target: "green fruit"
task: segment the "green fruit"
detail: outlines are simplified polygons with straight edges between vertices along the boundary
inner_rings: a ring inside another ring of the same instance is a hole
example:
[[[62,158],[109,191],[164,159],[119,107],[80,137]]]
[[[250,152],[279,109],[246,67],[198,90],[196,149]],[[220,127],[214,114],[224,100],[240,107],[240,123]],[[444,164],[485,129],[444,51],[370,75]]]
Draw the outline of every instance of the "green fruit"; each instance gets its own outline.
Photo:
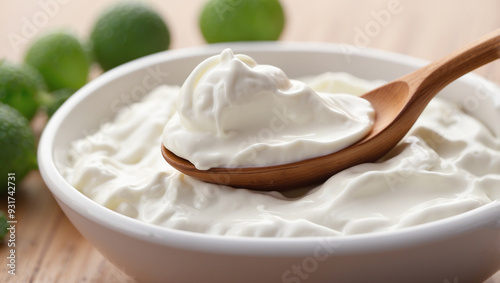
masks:
[[[29,120],[36,114],[39,106],[39,93],[45,89],[45,85],[42,76],[35,70],[28,66],[18,66],[5,61],[0,66],[0,102],[11,106],[20,112],[25,117]]]
[[[129,61],[154,53],[167,50],[170,42],[170,35],[167,26],[160,15],[144,4],[137,2],[124,1],[116,4],[110,7],[99,16],[93,28],[90,38],[95,58],[104,70],[108,70]]]
[[[284,28],[285,18],[283,10],[279,0],[209,0],[202,9],[199,19],[199,25],[202,33],[205,39],[208,43],[238,41],[277,40]]]
[[[50,118],[57,110],[75,91],[76,90],[70,89],[62,89],[55,91],[52,93],[46,95],[43,105],[45,106],[47,114],[48,114]]]
[[[17,110],[7,105],[0,103],[0,162],[0,175],[5,181],[0,184],[0,193],[6,193],[8,189],[8,184],[7,179],[10,174],[15,174],[15,181],[19,183],[32,169],[36,169],[37,165],[36,158],[35,137],[27,119],[20,114]]]
[[[43,76],[50,91],[65,88],[72,88],[77,89],[83,86],[87,81],[90,65],[88,55],[83,45],[73,33],[65,30],[60,30],[47,33],[35,40],[28,50],[24,61],[39,71]]]

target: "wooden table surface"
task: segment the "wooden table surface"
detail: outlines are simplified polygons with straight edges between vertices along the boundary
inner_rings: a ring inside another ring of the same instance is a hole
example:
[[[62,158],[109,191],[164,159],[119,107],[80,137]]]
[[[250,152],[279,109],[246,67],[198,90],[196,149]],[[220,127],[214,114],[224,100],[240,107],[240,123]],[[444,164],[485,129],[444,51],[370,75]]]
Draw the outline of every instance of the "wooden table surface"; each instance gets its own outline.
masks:
[[[437,59],[488,32],[500,27],[500,0],[473,1],[469,0],[389,0],[373,1],[353,0],[349,1],[331,0],[282,0],[288,22],[280,40],[289,41],[316,41],[353,44],[361,48],[365,47],[376,48],[402,53],[429,60]],[[8,275],[6,263],[9,250],[5,242],[0,245],[0,282],[134,282],[109,262],[80,235],[61,211],[37,171],[31,173],[24,182],[17,184],[16,201],[16,275]],[[99,11],[112,2],[108,0],[36,0],[14,1],[0,0],[0,59],[5,58],[19,63],[31,39],[46,30],[69,25],[81,38],[86,38]],[[169,26],[172,38],[171,49],[177,49],[205,44],[197,26],[197,16],[203,0],[158,0],[150,2],[165,18]],[[496,62],[475,71],[496,83],[500,83],[500,63]],[[500,282],[500,271],[486,282],[491,283]],[[3,198],[0,208],[5,210],[7,197]],[[40,128],[44,121],[38,120],[33,127]]]

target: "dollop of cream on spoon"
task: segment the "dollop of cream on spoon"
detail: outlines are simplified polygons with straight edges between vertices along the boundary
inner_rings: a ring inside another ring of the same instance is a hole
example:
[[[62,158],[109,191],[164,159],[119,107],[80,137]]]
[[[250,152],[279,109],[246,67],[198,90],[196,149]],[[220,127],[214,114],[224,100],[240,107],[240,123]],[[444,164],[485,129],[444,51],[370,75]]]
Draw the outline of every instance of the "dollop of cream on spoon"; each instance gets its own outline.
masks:
[[[375,113],[369,102],[359,97],[348,94],[337,94],[316,92],[304,83],[300,81],[289,79],[282,70],[274,66],[259,64],[249,56],[240,54],[234,55],[231,49],[225,49],[221,54],[210,57],[199,64],[188,77],[182,86],[176,102],[176,111],[164,128],[162,141],[164,146],[178,156],[188,160],[200,170],[218,167],[227,167],[231,168],[267,166],[294,162],[329,154],[345,148],[361,139],[371,131]]]

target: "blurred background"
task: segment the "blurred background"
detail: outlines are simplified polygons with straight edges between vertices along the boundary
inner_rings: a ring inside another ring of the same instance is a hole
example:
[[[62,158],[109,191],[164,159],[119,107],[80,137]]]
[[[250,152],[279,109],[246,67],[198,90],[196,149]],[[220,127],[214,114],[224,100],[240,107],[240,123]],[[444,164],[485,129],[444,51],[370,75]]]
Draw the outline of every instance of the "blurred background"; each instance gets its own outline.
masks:
[[[349,0],[281,0],[286,17],[285,28],[279,39],[285,41],[315,41],[352,44],[402,53],[428,60],[434,60],[494,29],[500,27],[500,1],[494,0],[473,1],[469,0]],[[30,0],[18,1],[0,0],[0,57],[19,62],[32,39],[47,30],[68,25],[84,42],[88,37],[93,24],[101,11],[117,0]],[[199,14],[205,0],[144,0],[162,15],[168,26],[171,34],[170,50],[206,44],[198,26]],[[384,10],[387,11],[391,5],[397,8],[398,14],[392,14],[388,20],[377,19],[377,14]],[[478,72],[488,77],[487,69],[491,73],[500,70],[499,64],[491,64]],[[368,40],[363,40],[363,34],[368,36]],[[379,25],[372,25],[375,20]]]

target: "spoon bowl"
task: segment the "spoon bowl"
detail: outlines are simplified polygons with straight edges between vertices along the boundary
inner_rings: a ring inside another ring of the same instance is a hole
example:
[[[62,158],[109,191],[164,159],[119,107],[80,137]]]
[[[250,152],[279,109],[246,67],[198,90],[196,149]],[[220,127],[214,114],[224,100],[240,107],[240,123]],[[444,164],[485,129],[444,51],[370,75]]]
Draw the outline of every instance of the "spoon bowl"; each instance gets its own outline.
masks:
[[[347,168],[363,163],[376,161],[397,145],[408,132],[432,98],[443,88],[461,76],[500,57],[500,30],[496,30],[465,47],[441,59],[365,94],[361,96],[370,102],[375,110],[376,116],[371,132],[361,140],[346,148],[328,155],[286,164],[260,167],[232,168],[213,168],[206,170],[198,170],[191,162],[176,155],[162,145],[161,149],[163,157],[173,167],[185,174],[206,182],[248,189],[268,191],[280,191],[319,183],[324,181],[333,175]]]

